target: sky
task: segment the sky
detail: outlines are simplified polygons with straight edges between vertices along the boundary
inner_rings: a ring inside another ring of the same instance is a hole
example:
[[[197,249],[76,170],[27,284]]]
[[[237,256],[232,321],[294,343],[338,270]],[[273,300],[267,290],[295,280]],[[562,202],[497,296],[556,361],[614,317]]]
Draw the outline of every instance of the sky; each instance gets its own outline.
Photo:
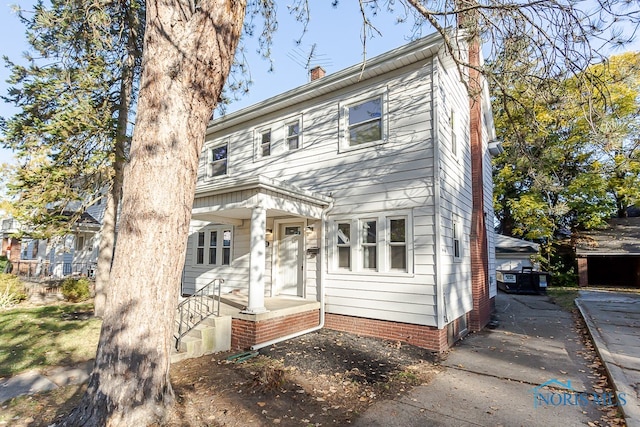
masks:
[[[256,39],[248,40],[247,57],[253,82],[249,93],[233,103],[227,108],[227,112],[232,112],[299,86],[309,81],[308,73],[305,67],[305,58],[315,44],[316,61],[311,65],[321,65],[329,74],[361,62],[364,54],[361,38],[362,28],[358,2],[353,0],[341,1],[337,8],[332,7],[329,0],[311,2],[311,19],[306,33],[300,45],[295,43],[302,33],[302,26],[289,14],[285,5],[292,2],[278,1],[280,7],[277,13],[279,25],[274,37],[272,52],[274,71],[269,71],[270,63],[256,54]],[[18,4],[27,11],[35,2],[34,0],[5,0],[0,6],[0,56],[7,56],[14,62],[21,63],[22,53],[28,49],[24,34],[24,28],[11,8],[11,4]],[[366,57],[370,58],[405,44],[409,41],[410,29],[408,24],[400,25],[395,24],[396,17],[387,13],[380,13],[371,20],[381,34],[367,40],[366,49]],[[5,95],[9,86],[6,81],[10,74],[2,62],[0,66],[0,94]],[[12,106],[0,100],[0,116],[9,117],[18,111]],[[0,164],[14,161],[10,151],[0,148]],[[640,42],[633,44],[632,49],[640,49]]]
[[[308,82],[309,78],[304,59],[315,44],[316,60],[312,65],[321,65],[329,74],[343,69],[362,61],[363,55],[360,14],[356,1],[342,1],[337,8],[331,7],[331,0],[311,2],[311,21],[300,45],[296,45],[295,40],[300,38],[302,27],[288,12],[286,8],[281,5],[277,13],[279,25],[274,38],[272,59],[274,64],[274,71],[269,71],[270,63],[255,53],[257,44],[255,38],[248,41],[247,56],[253,83],[249,93],[227,107],[227,112],[232,112],[299,86]],[[21,63],[22,53],[28,49],[24,34],[24,28],[11,8],[11,4],[19,3],[22,8],[26,10],[36,2],[32,0],[3,0],[11,2],[0,5],[0,56],[7,56],[14,62]],[[366,54],[370,58],[408,43],[409,27],[395,25],[394,17],[381,13],[374,23],[382,34],[367,41]],[[6,82],[9,72],[2,63],[0,67],[0,94],[5,95],[9,86]],[[0,100],[0,116],[9,117],[18,111],[12,106]],[[14,161],[10,151],[0,148],[0,164]]]

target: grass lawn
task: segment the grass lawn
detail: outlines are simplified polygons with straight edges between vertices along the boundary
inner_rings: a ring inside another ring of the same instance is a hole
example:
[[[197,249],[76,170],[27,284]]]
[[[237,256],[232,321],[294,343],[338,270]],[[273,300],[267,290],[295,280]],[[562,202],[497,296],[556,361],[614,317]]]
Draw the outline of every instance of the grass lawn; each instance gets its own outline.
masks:
[[[547,293],[555,303],[562,307],[565,310],[570,311],[576,308],[574,300],[579,297],[578,291],[582,288],[576,287],[554,287],[552,286],[547,288]]]
[[[10,376],[27,370],[60,365],[67,365],[91,359],[95,357],[101,323],[99,319],[93,318],[93,304],[66,304],[37,307],[18,307],[0,312],[0,377]]]

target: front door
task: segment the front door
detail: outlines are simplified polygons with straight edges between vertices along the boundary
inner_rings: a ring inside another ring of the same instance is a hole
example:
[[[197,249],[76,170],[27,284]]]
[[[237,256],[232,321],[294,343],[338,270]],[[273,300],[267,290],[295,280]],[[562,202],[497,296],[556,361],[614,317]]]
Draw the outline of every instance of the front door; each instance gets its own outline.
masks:
[[[277,255],[277,294],[304,297],[303,264],[303,223],[286,223],[279,226],[279,235]]]

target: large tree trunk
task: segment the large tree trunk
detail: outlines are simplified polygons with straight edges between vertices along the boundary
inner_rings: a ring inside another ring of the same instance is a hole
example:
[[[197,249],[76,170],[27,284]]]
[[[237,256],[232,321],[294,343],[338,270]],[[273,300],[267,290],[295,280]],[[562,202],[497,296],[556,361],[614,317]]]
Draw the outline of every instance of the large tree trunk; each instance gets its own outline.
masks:
[[[166,0],[162,2],[147,2],[147,14],[142,78],[138,109],[129,162],[125,170],[119,230],[96,361],[87,390],[79,405],[62,423],[68,426],[144,426],[160,418],[173,399],[169,378],[170,349],[173,344],[173,325],[195,188],[199,155],[202,149],[206,125],[227,77],[242,27],[246,4],[244,0],[201,0],[193,10],[190,1]]]

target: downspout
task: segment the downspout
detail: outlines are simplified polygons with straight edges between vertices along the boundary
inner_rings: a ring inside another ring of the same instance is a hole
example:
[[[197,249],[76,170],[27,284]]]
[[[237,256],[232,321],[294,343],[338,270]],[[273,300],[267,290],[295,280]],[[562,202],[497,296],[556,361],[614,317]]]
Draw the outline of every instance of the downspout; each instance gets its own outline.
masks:
[[[254,351],[274,344],[301,336],[322,329],[325,323],[325,289],[324,282],[325,278],[324,270],[325,266],[324,262],[326,257],[323,256],[328,250],[326,243],[324,244],[323,250],[319,251],[318,255],[320,257],[320,267],[317,272],[319,276],[318,285],[319,289],[318,290],[320,298],[320,320],[318,325],[310,328],[268,341],[251,346],[250,350]],[[320,237],[322,242],[326,242],[324,230],[325,230],[327,213],[333,208],[333,201],[331,201],[328,207],[322,211],[321,220],[321,225],[322,233]]]
[[[434,269],[435,273],[437,328],[442,329],[447,323],[446,313],[445,296],[443,287],[442,272],[440,266],[442,251],[441,191],[440,168],[439,117],[438,111],[439,99],[439,57],[435,56],[433,59],[431,86],[432,98],[432,132],[433,148],[434,152],[433,157],[433,181],[434,203],[435,252],[435,262]]]

